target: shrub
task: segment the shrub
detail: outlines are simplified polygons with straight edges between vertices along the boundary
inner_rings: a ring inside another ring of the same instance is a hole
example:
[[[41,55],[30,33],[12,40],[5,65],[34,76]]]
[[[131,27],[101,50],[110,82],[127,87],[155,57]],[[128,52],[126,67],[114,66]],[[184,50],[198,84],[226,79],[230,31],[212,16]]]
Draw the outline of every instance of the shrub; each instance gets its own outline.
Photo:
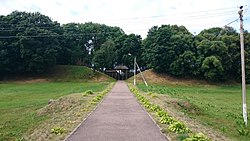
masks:
[[[152,104],[150,108],[150,109],[152,112],[156,112],[161,111],[161,108],[157,105]]]
[[[180,133],[185,133],[190,131],[186,126],[184,123],[180,122],[176,121],[178,122],[175,122],[171,124],[170,125],[168,129],[171,131],[179,134]]]
[[[161,117],[160,122],[162,124],[168,124],[168,125],[173,123],[176,122],[178,122],[172,117],[170,117],[166,115],[166,116]]]
[[[168,116],[168,115],[165,111],[161,110],[157,111],[157,114],[159,117]]]
[[[64,133],[65,129],[61,127],[56,127],[51,129],[51,133],[53,133],[57,135],[59,135],[63,133]]]

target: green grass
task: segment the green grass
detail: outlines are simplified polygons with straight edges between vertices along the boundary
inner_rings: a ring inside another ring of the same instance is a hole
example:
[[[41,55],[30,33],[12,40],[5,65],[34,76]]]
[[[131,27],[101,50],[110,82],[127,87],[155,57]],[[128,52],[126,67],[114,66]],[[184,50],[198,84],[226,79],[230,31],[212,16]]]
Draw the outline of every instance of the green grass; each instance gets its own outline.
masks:
[[[46,120],[49,117],[43,116],[38,116],[35,111],[47,105],[49,99],[56,99],[62,96],[74,93],[78,93],[83,92],[87,90],[91,90],[95,92],[104,90],[108,85],[110,83],[99,83],[69,82],[42,82],[38,83],[0,83],[0,141],[15,140],[19,138],[29,129]]]
[[[79,81],[83,82],[96,81],[110,81],[108,82],[114,81],[114,79],[104,74],[97,71],[93,72],[93,70],[87,67],[83,66],[75,66],[67,65],[69,66],[63,65],[58,65],[48,70],[50,71],[46,74],[45,75],[49,80],[58,81]]]
[[[177,109],[180,110],[189,116],[199,121],[204,124],[217,130],[221,132],[233,140],[244,141],[249,141],[250,135],[244,136],[239,134],[238,130],[250,131],[250,127],[244,128],[242,116],[242,100],[241,87],[240,85],[222,86],[201,85],[187,86],[176,85],[168,86],[158,85],[154,85],[147,87],[141,84],[137,86],[142,90],[146,92],[151,92],[161,94],[166,94],[172,96],[170,97],[181,99],[178,103],[177,101],[178,106]],[[248,112],[250,108],[250,87],[248,84],[247,88],[247,92]],[[188,102],[190,104],[186,104],[184,101]],[[250,111],[248,115],[250,118]]]

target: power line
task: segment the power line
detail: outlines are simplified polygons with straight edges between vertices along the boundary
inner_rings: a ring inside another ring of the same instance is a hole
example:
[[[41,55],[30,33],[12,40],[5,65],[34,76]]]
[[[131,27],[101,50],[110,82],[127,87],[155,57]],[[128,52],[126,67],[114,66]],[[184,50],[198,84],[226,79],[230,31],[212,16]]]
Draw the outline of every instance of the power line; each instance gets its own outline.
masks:
[[[246,14],[250,6],[250,3],[249,5],[243,14],[244,16]]]
[[[170,16],[169,14],[165,14],[163,15],[150,16],[142,17],[135,17],[131,18],[119,19],[105,20],[108,21],[113,21],[126,20],[130,20],[130,19],[134,20],[141,19],[156,18]],[[185,13],[178,13],[181,15],[185,15],[199,13],[199,14],[202,13],[207,12],[220,11],[228,9],[232,9],[236,7],[230,7],[226,8],[214,9],[202,11],[189,12]],[[102,19],[100,20],[104,20],[106,19]],[[176,14],[175,15],[176,17]]]
[[[223,26],[224,27],[228,26],[233,23],[238,21],[240,19],[238,18],[234,20]]]
[[[191,12],[185,13],[179,13],[182,15],[189,15],[191,16],[181,17],[178,18],[191,18],[195,17],[199,18],[199,16],[205,16],[212,15],[217,16],[215,15],[220,14],[227,13],[232,14],[228,12],[234,12],[232,11],[227,11],[225,12],[221,10],[231,9],[234,7],[229,7],[231,8],[225,8],[217,9],[202,11]],[[171,15],[159,15],[157,16],[140,17],[132,18],[122,19],[118,19],[108,20],[102,19],[107,22],[114,21],[122,21],[131,19],[132,20],[136,20],[135,22],[139,22],[137,20],[150,19],[148,20],[152,19],[164,17],[168,17],[167,18],[171,17]],[[223,12],[211,13],[203,13],[206,12],[214,12],[217,11],[221,11]],[[16,24],[8,23],[10,25],[14,25]],[[199,14],[197,15],[192,15],[194,14]],[[46,25],[48,24],[43,24]],[[43,25],[42,23],[41,25]],[[176,15],[175,16],[176,18]]]
[[[216,17],[220,16],[224,16],[228,14],[232,15],[231,14],[232,11],[227,11],[229,12],[217,13],[213,13],[204,15],[204,14],[188,16],[187,17],[183,17],[166,19],[159,19],[161,20],[157,22],[165,22],[176,21],[181,20],[179,21],[189,20],[193,20],[195,18],[205,18],[212,17],[216,16]],[[100,33],[96,33],[80,34],[62,35],[56,34],[58,35],[51,35],[45,34],[41,35],[19,36],[15,35],[11,36],[0,36],[0,39],[13,38],[19,38],[23,37],[32,38],[54,37],[67,36],[85,36],[90,35],[105,34],[116,33],[114,32],[98,32]],[[0,28],[0,32],[3,31],[3,32],[12,31],[23,31],[19,29],[7,28]],[[228,23],[224,26],[223,27],[227,26],[237,21],[238,19],[238,18]],[[64,29],[68,29],[68,30],[72,29],[76,29],[73,27],[63,27]],[[39,28],[46,29],[52,27],[44,27],[39,25]],[[132,31],[125,31],[127,32],[144,31],[146,30],[134,30]],[[16,28],[24,28],[24,30],[28,27],[17,26]],[[146,23],[145,19],[143,22],[142,20],[141,23]],[[134,24],[139,24],[141,22],[136,21],[137,23]],[[249,8],[248,6],[247,10]],[[220,10],[222,10],[221,8]],[[235,12],[234,10],[233,12]],[[34,26],[33,24],[32,26]],[[58,26],[57,24],[56,26]]]
[[[47,34],[48,33],[41,35],[29,35],[13,36],[0,36],[0,39],[4,39],[17,38],[40,38],[55,37],[64,37],[68,36],[72,37],[79,36],[86,36],[95,35],[102,34],[106,34],[117,33],[115,32],[92,32],[94,33],[78,34],[74,34],[62,35],[56,34],[58,35],[54,34],[55,35]],[[238,19],[238,18],[234,20],[223,26],[223,28],[237,21]],[[142,31],[146,31],[142,29],[140,30],[126,31],[129,32]],[[41,32],[40,34],[42,34]]]
[[[150,18],[152,19],[136,18],[135,20],[127,22],[128,21],[123,22],[125,21],[113,20],[111,20],[116,22],[112,22],[108,20],[105,21],[104,19],[104,22],[108,22],[108,23],[110,22],[114,24],[117,23],[133,23],[144,22],[152,20],[164,20],[168,19],[172,20],[181,19],[192,20],[194,18],[205,18],[219,16],[231,15],[236,11],[225,11],[227,12],[207,13],[199,13],[195,15],[182,16],[182,15],[178,17],[178,15],[170,15],[158,16],[157,18],[153,17]],[[15,24],[11,24],[9,25],[13,25]],[[166,18],[161,18],[164,17]]]
[[[202,15],[197,15],[185,17],[170,18],[166,19],[155,19],[155,21],[160,22],[164,22],[181,21],[197,19],[213,17],[217,17],[222,16],[234,14],[232,12],[233,12],[235,11],[230,12],[230,13],[218,13]],[[0,28],[0,31],[21,31],[25,30],[26,26],[18,26],[15,28],[23,28],[25,29],[21,29],[5,28],[7,27],[3,28]],[[135,21],[127,22],[123,22],[121,23],[128,24],[139,24],[146,23],[152,20],[147,19],[149,20]],[[48,26],[44,27],[39,25],[38,27],[43,29],[52,28],[50,27],[46,27]],[[72,27],[64,27],[64,29],[75,29]],[[119,24],[119,22],[115,23],[108,23],[111,24]],[[34,27],[34,25],[31,25],[31,27]]]
[[[64,37],[68,36],[72,37],[79,36],[86,36],[102,34],[106,34],[117,33],[115,32],[92,32],[94,33],[78,34],[73,34],[63,35],[55,34],[53,35],[45,33],[46,34],[40,33],[40,35],[26,35],[16,36],[18,35],[12,36],[0,36],[0,39],[4,39],[17,38],[40,38],[55,37]],[[238,18],[228,23],[221,28],[223,28],[239,20],[238,19]],[[145,30],[142,29],[140,30],[126,31],[128,32],[143,31]]]
[[[182,17],[176,17],[178,16],[173,17],[169,17],[160,19],[155,19],[139,20],[135,21],[123,22],[115,22],[110,24],[114,24],[125,23],[128,24],[139,24],[152,21],[152,20],[155,21],[171,22],[172,21],[185,21],[197,19],[209,18],[214,17],[219,17],[229,15],[231,15],[236,12],[232,11],[232,12],[224,13],[211,14],[197,15]],[[107,23],[109,23],[108,21]]]
[[[92,35],[105,34],[118,33],[116,32],[92,32],[94,33],[79,34],[69,34],[65,35],[64,33],[64,35],[56,34],[48,34],[44,33],[46,34],[34,35],[25,35],[17,36],[19,35],[7,36],[0,36],[0,39],[4,39],[17,38],[39,38],[54,37],[67,37],[71,36],[69,37],[82,36],[88,36]]]
[[[182,13],[178,13],[181,15],[187,15],[194,14],[199,13],[197,14],[203,13],[207,14],[207,12],[221,11],[236,8],[234,7],[230,7],[226,8],[222,8],[214,9],[199,11],[192,12]],[[126,18],[122,19],[113,19],[110,21],[116,21],[123,20],[121,21],[126,20],[131,20],[129,19],[133,20],[142,19],[152,18],[156,18],[170,16],[172,15],[166,14],[164,15],[157,15],[153,16],[139,17]],[[101,20],[109,21],[111,20],[102,19]]]

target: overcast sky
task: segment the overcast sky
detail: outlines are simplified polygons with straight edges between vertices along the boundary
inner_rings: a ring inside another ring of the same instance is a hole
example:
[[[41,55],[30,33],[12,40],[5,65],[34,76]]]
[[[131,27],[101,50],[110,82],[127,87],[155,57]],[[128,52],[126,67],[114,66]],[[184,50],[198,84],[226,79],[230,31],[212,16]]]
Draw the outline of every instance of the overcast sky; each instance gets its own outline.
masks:
[[[6,15],[15,10],[22,11],[33,12],[37,11],[45,15],[62,24],[73,22],[81,23],[92,22],[121,27],[127,34],[133,33],[138,34],[145,38],[149,28],[156,25],[171,24],[184,25],[192,34],[197,34],[204,29],[214,27],[222,27],[238,18],[238,7],[242,5],[244,6],[244,28],[250,32],[250,7],[250,0],[174,0],[0,0],[0,15]],[[239,28],[239,20],[229,25],[238,30]]]

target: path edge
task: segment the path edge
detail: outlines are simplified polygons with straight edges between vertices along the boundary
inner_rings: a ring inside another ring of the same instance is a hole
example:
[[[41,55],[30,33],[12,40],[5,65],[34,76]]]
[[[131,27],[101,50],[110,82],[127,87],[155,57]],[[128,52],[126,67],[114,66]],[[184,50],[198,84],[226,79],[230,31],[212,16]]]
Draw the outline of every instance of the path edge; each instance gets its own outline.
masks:
[[[168,140],[166,141],[171,141],[171,140],[166,134],[162,133],[162,129],[161,131],[162,128],[158,125],[154,119],[147,111],[141,104],[136,97],[134,93],[132,93],[130,89],[129,90],[133,96],[136,100],[137,102],[143,110],[145,113],[146,111],[146,113],[157,127],[158,127],[159,131],[165,138],[166,139]],[[129,89],[128,83],[126,83],[126,84]]]
[[[83,123],[84,125],[84,123],[94,111],[98,110],[97,109],[100,105],[106,98],[110,93],[113,88],[115,84],[114,84],[112,88],[108,93],[108,95],[107,93],[104,97],[96,106],[82,121],[83,122],[81,122],[74,128],[75,129],[71,131],[70,134],[67,135],[63,141],[67,141],[67,139],[69,139],[76,131]]]

